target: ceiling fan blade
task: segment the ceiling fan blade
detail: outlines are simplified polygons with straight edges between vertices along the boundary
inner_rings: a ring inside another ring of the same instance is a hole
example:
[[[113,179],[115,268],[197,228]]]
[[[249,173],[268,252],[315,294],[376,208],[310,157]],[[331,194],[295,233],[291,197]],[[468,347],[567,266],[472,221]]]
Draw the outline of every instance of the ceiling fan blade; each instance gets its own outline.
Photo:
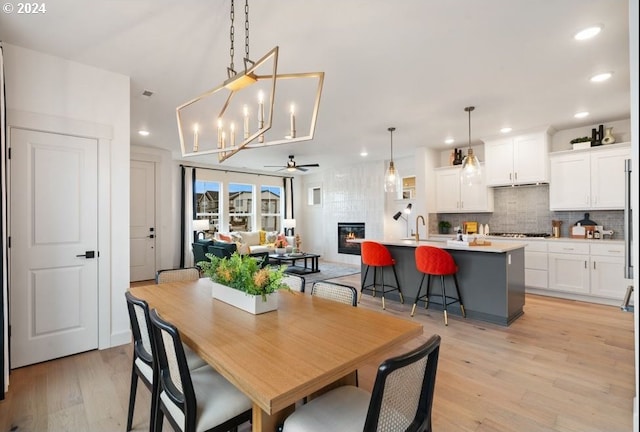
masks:
[[[298,170],[304,172],[308,171],[307,169],[302,166],[299,165],[295,167]]]
[[[307,164],[297,165],[297,167],[319,167],[319,164],[315,163],[317,164]]]
[[[285,166],[263,166],[263,167],[278,168],[288,168]]]

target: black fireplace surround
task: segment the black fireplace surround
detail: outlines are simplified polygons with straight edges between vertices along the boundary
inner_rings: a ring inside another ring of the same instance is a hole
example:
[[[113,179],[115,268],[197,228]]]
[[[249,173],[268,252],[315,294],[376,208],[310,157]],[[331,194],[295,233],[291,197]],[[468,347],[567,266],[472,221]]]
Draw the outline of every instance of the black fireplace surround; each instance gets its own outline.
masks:
[[[361,245],[357,243],[346,242],[350,239],[365,239],[365,222],[342,222],[338,224],[338,253],[360,255],[361,253]]]

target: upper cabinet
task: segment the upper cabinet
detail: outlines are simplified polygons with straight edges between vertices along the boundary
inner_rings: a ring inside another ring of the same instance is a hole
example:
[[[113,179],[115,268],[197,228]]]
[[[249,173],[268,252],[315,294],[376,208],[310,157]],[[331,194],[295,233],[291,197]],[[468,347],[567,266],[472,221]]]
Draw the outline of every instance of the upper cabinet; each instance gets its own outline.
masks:
[[[548,160],[549,150],[549,136],[547,130],[505,138],[484,140],[485,145],[484,150],[485,154],[486,182],[487,186],[503,186],[525,184],[545,183],[549,182],[549,164]]]
[[[461,167],[457,166],[438,168],[435,171],[436,183],[436,212],[443,213],[487,212],[492,212],[494,208],[493,190],[485,185],[484,182],[472,185],[463,184],[460,179]]]
[[[550,155],[550,183],[549,188],[550,210],[586,210],[593,209],[606,210],[623,209],[625,188],[624,160],[631,157],[630,147],[628,143],[593,147],[588,149],[557,152]]]

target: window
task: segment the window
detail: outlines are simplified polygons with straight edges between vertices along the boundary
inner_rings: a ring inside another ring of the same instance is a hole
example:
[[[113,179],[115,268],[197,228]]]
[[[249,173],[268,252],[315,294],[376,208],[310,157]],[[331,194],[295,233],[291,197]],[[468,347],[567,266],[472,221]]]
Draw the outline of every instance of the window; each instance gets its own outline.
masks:
[[[319,187],[313,187],[308,189],[308,205],[320,205],[321,203],[321,188]]]
[[[217,231],[219,230],[220,215],[220,196],[221,184],[218,182],[196,180],[195,185],[196,215],[196,219],[208,219],[210,224],[210,230]]]
[[[252,231],[253,227],[254,211],[253,205],[254,199],[254,185],[234,183],[229,183],[229,189],[227,202],[227,206],[229,213],[229,227],[228,231]]]
[[[283,203],[281,199],[282,195],[282,187],[272,186],[261,186],[260,206],[261,212],[261,229],[267,231],[281,231],[281,221],[282,207]]]

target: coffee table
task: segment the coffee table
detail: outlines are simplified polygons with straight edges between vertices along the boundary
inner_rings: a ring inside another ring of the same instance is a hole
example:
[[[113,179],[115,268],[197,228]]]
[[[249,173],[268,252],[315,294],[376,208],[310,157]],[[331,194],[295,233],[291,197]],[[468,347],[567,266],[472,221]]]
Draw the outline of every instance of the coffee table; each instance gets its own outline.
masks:
[[[319,254],[303,253],[294,255],[288,254],[283,255],[269,254],[269,263],[272,264],[279,265],[285,263],[290,263],[291,265],[287,268],[286,273],[292,273],[301,275],[315,273],[319,272],[318,260],[320,256]],[[296,265],[296,261],[300,260],[304,260],[304,267]]]

